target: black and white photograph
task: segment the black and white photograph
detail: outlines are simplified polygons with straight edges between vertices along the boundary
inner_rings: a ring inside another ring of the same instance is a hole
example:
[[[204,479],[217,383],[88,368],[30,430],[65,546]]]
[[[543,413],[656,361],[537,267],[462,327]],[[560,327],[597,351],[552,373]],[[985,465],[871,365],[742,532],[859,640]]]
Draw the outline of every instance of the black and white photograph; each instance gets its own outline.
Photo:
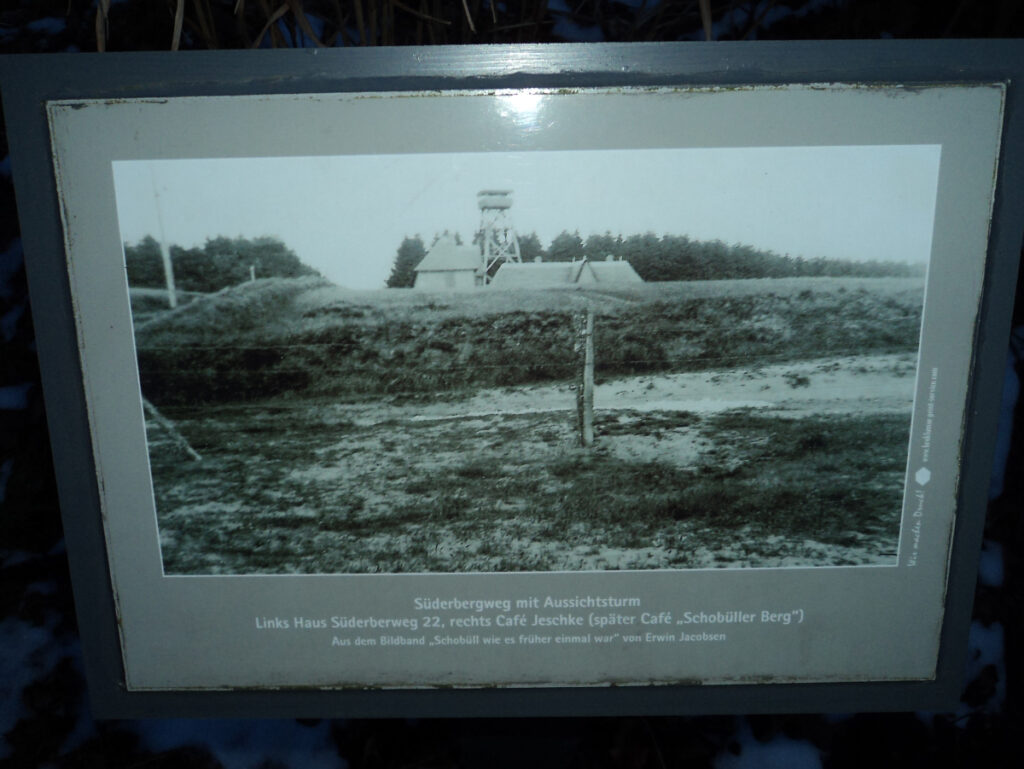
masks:
[[[926,278],[932,245],[941,146],[901,145],[688,148],[134,160],[113,162],[117,212],[127,274],[163,571],[168,575],[365,574],[720,569],[897,565]]]
[[[391,76],[373,68],[291,82],[268,58],[266,82],[206,80],[199,69],[165,92],[162,67],[124,91],[57,92],[44,103],[49,142],[31,141],[39,173],[23,175],[29,195],[54,203],[37,217],[42,294],[63,332],[48,337],[54,442],[83,607],[108,612],[94,639],[105,656],[93,675],[113,702],[266,693],[283,707],[318,693],[369,703],[409,694],[422,708],[480,687],[496,713],[507,686],[555,703],[629,697],[726,713],[755,697],[765,706],[844,702],[885,708],[898,691],[912,707],[955,691],[948,639],[964,632],[981,521],[966,500],[984,496],[984,454],[1005,350],[991,344],[1019,243],[998,217],[1010,207],[996,195],[1006,87],[1001,80],[905,87],[890,68],[821,83],[770,71],[686,80],[684,63],[658,55],[634,78],[632,54],[594,80],[522,77],[483,88],[478,78],[418,80],[428,62],[396,53]],[[303,58],[295,63],[334,73],[332,62]],[[52,191],[35,189],[53,167]]]
[[[713,763],[804,755],[834,763],[888,711],[927,716],[931,736],[893,720],[887,754],[926,754],[960,728],[988,733],[1013,676],[1003,661],[1015,629],[996,605],[1014,596],[1011,552],[1017,393],[1023,171],[1020,42],[965,40],[823,40],[609,45],[349,46],[351,29],[308,50],[153,52],[124,38],[124,19],[96,17],[97,55],[0,57],[7,156],[0,165],[9,204],[16,192],[21,236],[7,239],[6,324],[22,379],[8,379],[7,402],[30,429],[0,470],[14,524],[5,563],[24,599],[8,613],[12,673],[25,702],[9,737],[14,753],[40,754],[32,740],[56,696],[73,711],[115,720],[287,719],[349,761],[344,723],[402,719],[710,719],[713,730],[593,730],[597,742],[568,737],[553,752],[619,760],[628,742],[639,756]],[[171,755],[163,747],[101,730],[130,760]],[[190,4],[160,45],[200,48]],[[95,740],[75,725],[56,760],[98,756]],[[256,25],[266,42],[304,17],[297,7]],[[707,39],[726,21],[700,4]],[[474,734],[446,755],[485,754]],[[282,762],[249,751],[245,766]],[[796,714],[831,714],[800,726]]]
[[[974,377],[974,322],[985,315],[987,252],[1003,92],[999,87],[878,88],[864,85],[407,92],[381,81],[382,90],[66,101],[47,105],[75,336],[74,364],[89,435],[98,511],[84,535],[113,587],[117,657],[129,692],[242,687],[535,687],[929,681],[936,679],[964,469],[961,461]]]

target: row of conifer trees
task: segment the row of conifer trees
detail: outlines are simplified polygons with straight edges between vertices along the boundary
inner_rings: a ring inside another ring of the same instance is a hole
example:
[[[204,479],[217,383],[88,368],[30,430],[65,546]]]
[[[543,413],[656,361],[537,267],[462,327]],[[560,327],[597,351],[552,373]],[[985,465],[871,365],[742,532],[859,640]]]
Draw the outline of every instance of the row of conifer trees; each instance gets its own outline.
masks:
[[[627,260],[645,281],[676,281],[755,278],[806,277],[910,277],[924,274],[924,265],[874,260],[860,261],[845,259],[792,257],[742,244],[727,244],[719,240],[707,241],[696,240],[683,235],[657,235],[650,233],[625,236],[607,233],[584,238],[577,232],[562,231],[545,249],[535,232],[518,238],[523,261],[532,261],[538,257],[544,261],[571,261],[585,258],[601,260],[610,255]],[[415,279],[415,268],[428,250],[420,236],[405,237],[398,249],[387,285],[391,287],[411,287]]]

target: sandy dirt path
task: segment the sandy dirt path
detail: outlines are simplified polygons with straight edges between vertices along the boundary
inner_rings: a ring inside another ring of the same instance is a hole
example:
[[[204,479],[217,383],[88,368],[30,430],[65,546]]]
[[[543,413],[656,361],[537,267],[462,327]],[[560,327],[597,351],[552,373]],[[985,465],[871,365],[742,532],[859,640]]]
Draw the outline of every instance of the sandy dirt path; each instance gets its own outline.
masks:
[[[820,541],[806,532],[788,533],[772,523],[717,527],[702,517],[664,517],[664,526],[637,539],[618,523],[609,523],[580,501],[568,507],[575,481],[575,392],[568,383],[482,390],[470,397],[426,403],[304,404],[253,417],[248,411],[196,414],[182,419],[185,434],[207,434],[216,447],[197,470],[166,451],[153,474],[159,490],[161,541],[176,573],[437,571],[576,570],[775,567],[895,563],[897,540],[890,526],[853,524],[843,537]],[[915,383],[913,354],[822,358],[801,362],[668,375],[642,375],[599,384],[595,398],[599,436],[593,455],[603,468],[640,467],[652,463],[669,475],[677,470],[698,478],[703,467],[743,479],[772,433],[716,424],[718,413],[746,407],[755,415],[800,418],[881,416],[902,419],[909,415]],[[903,478],[897,469],[866,485],[842,476],[838,480],[865,494],[892,494]],[[630,507],[633,503],[607,487],[601,504]],[[566,529],[550,530],[548,520],[576,508],[580,518],[567,517]],[[785,457],[772,454],[763,466],[791,472]],[[673,499],[679,488],[658,487],[652,499]],[[874,462],[870,450],[856,456]]]
[[[915,355],[901,354],[823,358],[801,362],[667,375],[644,375],[601,383],[595,387],[595,411],[685,411],[702,415],[745,407],[789,415],[905,412],[911,408],[915,381]],[[471,418],[499,414],[524,414],[575,409],[575,391],[569,383],[482,390],[466,400],[401,408],[404,417],[419,421]]]

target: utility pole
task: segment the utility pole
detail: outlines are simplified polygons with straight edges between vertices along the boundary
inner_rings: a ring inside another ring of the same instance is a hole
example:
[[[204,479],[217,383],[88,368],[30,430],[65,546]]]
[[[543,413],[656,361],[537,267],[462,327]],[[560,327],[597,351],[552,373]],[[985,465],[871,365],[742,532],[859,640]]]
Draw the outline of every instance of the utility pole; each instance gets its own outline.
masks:
[[[161,253],[167,289],[169,306],[173,310],[177,305],[177,301],[173,270],[173,266],[165,233],[159,192],[154,169],[151,163],[150,170],[157,216]]]

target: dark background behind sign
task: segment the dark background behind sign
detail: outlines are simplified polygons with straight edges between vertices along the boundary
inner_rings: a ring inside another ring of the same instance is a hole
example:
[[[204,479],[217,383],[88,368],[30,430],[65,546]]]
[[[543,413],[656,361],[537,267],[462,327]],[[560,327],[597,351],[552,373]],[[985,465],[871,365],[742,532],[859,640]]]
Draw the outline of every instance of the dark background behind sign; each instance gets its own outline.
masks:
[[[93,722],[87,705],[37,366],[6,143],[0,134],[0,489],[0,762],[11,766],[312,767],[598,766],[602,767],[735,766],[852,767],[883,763],[910,766],[1014,766],[1024,753],[1017,728],[1021,713],[1022,499],[1019,469],[1024,463],[1017,398],[1024,351],[1024,306],[1018,286],[1013,339],[1008,351],[1003,415],[975,604],[965,690],[957,712],[738,717],[393,721],[204,721],[170,720]],[[121,0],[6,1],[0,11],[0,53],[228,48],[526,42],[687,40],[698,46],[708,33],[715,40],[1021,37],[1024,33],[1024,8],[1015,0],[752,0],[521,1],[455,0]],[[45,322],[45,309],[35,308],[35,323]]]

